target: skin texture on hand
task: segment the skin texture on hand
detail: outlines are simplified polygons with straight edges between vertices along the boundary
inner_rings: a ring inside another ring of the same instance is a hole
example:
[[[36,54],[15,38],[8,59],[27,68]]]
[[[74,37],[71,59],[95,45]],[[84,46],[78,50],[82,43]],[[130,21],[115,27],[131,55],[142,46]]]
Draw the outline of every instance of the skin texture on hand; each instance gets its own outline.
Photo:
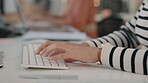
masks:
[[[49,41],[43,44],[43,45],[39,47],[36,53],[37,54],[38,54],[45,48],[52,44],[60,44],[65,45],[78,46],[87,46],[85,47],[89,46],[88,47],[90,46],[86,43],[79,44],[67,42],[63,42],[53,41]]]
[[[36,54],[40,54],[44,56],[48,57],[48,59],[53,60],[58,60],[62,59],[66,60],[70,62],[72,62],[76,60],[77,61],[90,63],[94,63],[100,61],[100,58],[101,50],[97,49],[99,48],[94,47],[90,47],[87,43],[79,44],[72,43],[68,42],[54,42],[50,41],[48,42],[47,42],[41,46],[38,50]]]

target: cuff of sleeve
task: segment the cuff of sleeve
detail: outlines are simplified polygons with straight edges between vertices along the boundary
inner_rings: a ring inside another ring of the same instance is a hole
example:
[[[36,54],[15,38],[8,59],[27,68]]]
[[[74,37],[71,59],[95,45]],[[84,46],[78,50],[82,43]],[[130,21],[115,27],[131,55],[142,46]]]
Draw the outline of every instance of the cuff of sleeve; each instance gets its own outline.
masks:
[[[103,65],[110,66],[109,62],[109,58],[111,50],[114,46],[110,45],[112,44],[107,43],[103,45],[105,46],[102,47],[101,57],[101,61]]]

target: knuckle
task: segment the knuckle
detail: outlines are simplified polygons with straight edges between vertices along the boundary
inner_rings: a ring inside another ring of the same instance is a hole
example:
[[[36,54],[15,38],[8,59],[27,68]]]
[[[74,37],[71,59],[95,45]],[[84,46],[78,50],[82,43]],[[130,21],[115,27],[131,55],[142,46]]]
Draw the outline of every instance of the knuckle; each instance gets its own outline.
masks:
[[[53,59],[57,60],[59,58],[56,56],[52,56],[52,60]]]
[[[45,52],[44,54],[45,56],[49,55],[49,52]]]
[[[44,44],[39,47],[39,48],[43,49],[45,46]]]
[[[56,43],[55,42],[54,47],[58,47],[62,44],[59,43]]]
[[[48,46],[49,44],[48,40],[47,42],[46,42],[41,46]]]

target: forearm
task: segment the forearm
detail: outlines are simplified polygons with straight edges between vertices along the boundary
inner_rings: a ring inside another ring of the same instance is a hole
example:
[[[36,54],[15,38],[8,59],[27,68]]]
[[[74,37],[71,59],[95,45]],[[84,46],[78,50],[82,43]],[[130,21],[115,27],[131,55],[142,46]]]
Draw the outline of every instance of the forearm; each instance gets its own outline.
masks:
[[[137,73],[141,74],[148,75],[147,69],[148,65],[147,59],[148,57],[148,50],[142,49],[144,50],[140,49],[142,50],[133,49],[129,49],[120,47],[115,47],[109,44],[105,44],[102,50],[101,56],[101,60],[102,64],[108,66],[108,67],[112,67],[123,71],[129,71],[127,72]]]

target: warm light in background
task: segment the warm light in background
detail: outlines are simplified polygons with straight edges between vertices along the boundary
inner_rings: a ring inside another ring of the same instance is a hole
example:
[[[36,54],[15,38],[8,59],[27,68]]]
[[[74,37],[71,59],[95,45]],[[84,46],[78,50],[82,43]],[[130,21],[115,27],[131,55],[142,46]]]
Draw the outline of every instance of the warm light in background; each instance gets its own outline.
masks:
[[[95,7],[99,7],[100,5],[100,0],[94,0],[94,5]]]

